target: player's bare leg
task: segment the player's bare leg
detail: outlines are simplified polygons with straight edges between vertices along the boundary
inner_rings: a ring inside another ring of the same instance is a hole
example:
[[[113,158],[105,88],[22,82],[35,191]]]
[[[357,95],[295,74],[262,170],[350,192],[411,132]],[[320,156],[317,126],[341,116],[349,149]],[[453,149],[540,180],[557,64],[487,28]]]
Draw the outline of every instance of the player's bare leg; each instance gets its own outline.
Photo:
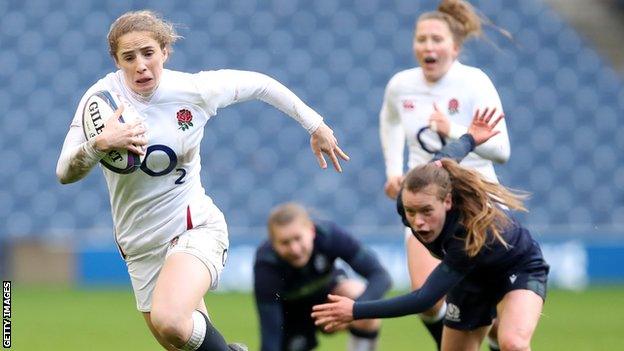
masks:
[[[143,312],[142,314],[152,334],[161,346],[165,349],[169,351],[176,351],[179,349],[169,343],[162,337],[160,335],[151,322],[150,312]]]
[[[540,317],[543,305],[543,301],[541,297],[532,291],[528,290],[514,290],[507,293],[497,307],[497,311],[499,323],[498,330],[498,340],[501,350],[506,351],[529,351],[531,339]]]
[[[347,348],[348,351],[373,351],[377,349],[377,343],[379,331],[381,324],[381,320],[377,319],[366,319],[351,322],[349,326],[350,332],[351,333]],[[331,293],[334,294],[348,297],[352,299],[358,298],[364,291],[366,287],[362,282],[350,279],[341,282]]]
[[[171,344],[166,342],[164,338],[157,332],[155,328],[151,322],[151,316],[150,312],[143,312],[142,314],[149,328],[153,335],[162,347],[169,351],[175,351],[179,350],[175,346]],[[198,306],[197,310],[201,311],[207,315],[208,315],[207,309],[203,298]]]
[[[443,330],[443,335],[441,349],[443,351],[479,351],[482,342],[489,329],[489,326],[483,327],[473,330],[467,331],[450,328],[445,326]]]
[[[412,290],[420,289],[428,277],[435,268],[440,262],[438,259],[434,258],[424,246],[410,232],[405,239],[408,268]],[[440,349],[442,336],[443,320],[446,310],[446,306],[444,298],[435,304],[432,308],[420,314],[422,320],[431,335],[437,344],[438,349]]]
[[[211,324],[206,315],[196,310],[211,285],[211,276],[207,267],[196,257],[187,253],[177,252],[170,255],[164,263],[155,287],[152,300],[151,323],[156,331],[166,343],[181,349],[200,350],[204,349],[217,350],[229,350],[223,338]]]

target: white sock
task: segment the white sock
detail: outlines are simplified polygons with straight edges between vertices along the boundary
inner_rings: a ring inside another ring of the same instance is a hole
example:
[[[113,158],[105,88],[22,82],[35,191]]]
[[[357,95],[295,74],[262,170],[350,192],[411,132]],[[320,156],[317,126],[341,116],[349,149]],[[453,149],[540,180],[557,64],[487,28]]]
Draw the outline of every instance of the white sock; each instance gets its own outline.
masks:
[[[447,305],[445,301],[444,303],[438,312],[435,316],[430,316],[422,314],[419,315],[423,322],[427,324],[431,324],[437,322],[443,318],[446,315]]]
[[[348,341],[347,350],[350,351],[375,351],[377,348],[377,338],[372,339],[368,338],[359,337],[351,334]]]
[[[204,318],[203,314],[198,311],[193,311],[192,316],[193,324],[193,328],[192,333],[190,338],[187,342],[182,348],[182,350],[187,350],[194,351],[198,349],[201,345],[204,339],[206,331],[206,322]]]

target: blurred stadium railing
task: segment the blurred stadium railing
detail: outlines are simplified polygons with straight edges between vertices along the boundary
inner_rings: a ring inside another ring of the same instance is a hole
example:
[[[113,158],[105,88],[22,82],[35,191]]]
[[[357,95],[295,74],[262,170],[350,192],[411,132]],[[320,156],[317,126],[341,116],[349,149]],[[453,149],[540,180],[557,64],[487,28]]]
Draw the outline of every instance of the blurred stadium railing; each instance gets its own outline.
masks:
[[[319,1],[272,0],[202,1],[176,2],[163,0],[126,2],[113,1],[8,0],[0,2],[0,143],[5,167],[0,167],[0,239],[6,249],[0,250],[3,275],[19,272],[19,254],[24,243],[43,242],[65,250],[70,280],[88,282],[98,279],[114,250],[107,192],[101,172],[95,171],[76,185],[60,186],[55,178],[55,165],[63,140],[79,98],[90,85],[115,67],[107,54],[106,35],[111,21],[129,9],[152,8],[178,24],[184,39],[178,43],[167,67],[187,71],[226,68],[257,70],[271,75],[291,88],[330,122],[352,160],[344,166],[344,174],[319,170],[308,148],[306,134],[296,123],[261,103],[252,102],[225,109],[207,125],[202,149],[204,186],[225,214],[232,229],[232,242],[249,258],[249,248],[265,235],[262,226],[272,205],[294,199],[319,210],[317,215],[360,230],[368,243],[393,245],[397,276],[402,275],[402,235],[392,203],[383,194],[384,170],[378,135],[378,115],[385,85],[393,73],[416,65],[411,50],[413,26],[418,13],[435,8],[436,1],[323,0]],[[462,62],[480,67],[491,76],[503,100],[512,146],[510,162],[496,169],[504,185],[531,191],[530,213],[521,218],[532,228],[540,241],[572,246],[570,259],[586,260],[585,275],[578,279],[579,287],[592,278],[592,244],[606,242],[622,248],[624,240],[624,138],[620,116],[624,108],[624,89],[621,78],[586,42],[549,7],[539,0],[473,1],[495,24],[512,32],[513,42],[489,30],[489,41],[470,42],[463,52]],[[622,270],[606,274],[606,281],[624,280]],[[624,248],[607,261],[623,266]],[[101,281],[120,281],[114,275]]]

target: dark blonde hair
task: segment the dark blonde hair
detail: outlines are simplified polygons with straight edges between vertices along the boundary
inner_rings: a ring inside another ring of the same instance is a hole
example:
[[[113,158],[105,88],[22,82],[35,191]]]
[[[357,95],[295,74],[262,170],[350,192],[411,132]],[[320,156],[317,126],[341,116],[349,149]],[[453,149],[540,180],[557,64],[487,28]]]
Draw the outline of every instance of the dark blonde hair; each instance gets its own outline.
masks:
[[[463,0],[442,0],[436,11],[426,12],[419,17],[417,23],[423,20],[432,19],[437,19],[443,21],[448,25],[453,37],[455,44],[460,48],[466,39],[472,36],[479,37],[482,33],[482,25],[485,20],[479,15],[471,4]]]
[[[268,219],[267,228],[271,239],[273,235],[273,231],[274,227],[279,226],[283,226],[291,223],[297,219],[302,219],[307,222],[312,223],[308,211],[301,205],[297,203],[293,202],[289,202],[280,205],[274,208],[271,212]]]
[[[522,201],[528,196],[511,190],[499,184],[487,181],[481,174],[476,171],[462,167],[453,160],[449,159],[444,159],[416,167],[407,173],[403,183],[404,190],[416,193],[433,183],[438,186],[437,198],[442,202],[450,192],[452,199],[452,206],[460,213],[460,222],[467,230],[465,249],[470,258],[476,256],[486,242],[488,231],[504,245],[508,246],[501,233],[511,220],[500,207],[504,206],[514,210],[527,211]]]
[[[116,55],[118,48],[119,38],[125,34],[132,32],[138,32],[142,31],[150,33],[153,39],[160,43],[161,49],[168,48],[171,53],[172,44],[182,37],[177,34],[172,23],[166,21],[158,14],[149,10],[142,10],[140,11],[127,12],[118,18],[111,24],[108,35],[109,53],[116,60]]]

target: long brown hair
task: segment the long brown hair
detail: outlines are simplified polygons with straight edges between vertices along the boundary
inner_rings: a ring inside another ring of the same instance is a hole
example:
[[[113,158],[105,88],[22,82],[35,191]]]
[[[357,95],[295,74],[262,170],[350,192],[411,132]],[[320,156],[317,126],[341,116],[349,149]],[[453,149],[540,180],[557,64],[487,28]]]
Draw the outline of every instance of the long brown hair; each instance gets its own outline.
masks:
[[[442,201],[450,192],[452,197],[452,206],[460,213],[460,223],[467,229],[467,235],[465,243],[465,250],[470,257],[476,256],[486,242],[488,232],[493,233],[491,234],[507,248],[507,244],[502,236],[502,232],[511,220],[500,207],[503,206],[514,210],[527,211],[523,203],[528,194],[511,190],[499,184],[488,181],[478,172],[461,166],[451,159],[444,159],[416,167],[407,173],[402,186],[408,191],[415,193],[423,189],[432,183],[438,186],[437,198]]]

